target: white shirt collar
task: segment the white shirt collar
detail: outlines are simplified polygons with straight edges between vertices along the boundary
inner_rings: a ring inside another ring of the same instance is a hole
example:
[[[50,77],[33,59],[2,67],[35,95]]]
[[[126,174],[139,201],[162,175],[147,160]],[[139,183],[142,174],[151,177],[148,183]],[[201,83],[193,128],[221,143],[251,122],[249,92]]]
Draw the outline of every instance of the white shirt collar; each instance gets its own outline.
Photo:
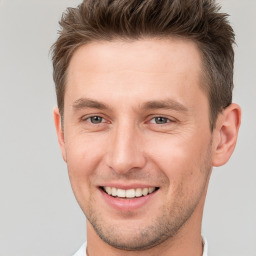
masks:
[[[203,248],[203,255],[201,256],[207,256],[208,254],[208,245],[207,240],[203,237],[205,236],[202,236],[203,244],[204,245]]]
[[[86,256],[86,251],[87,243],[85,242],[80,248],[73,256]]]

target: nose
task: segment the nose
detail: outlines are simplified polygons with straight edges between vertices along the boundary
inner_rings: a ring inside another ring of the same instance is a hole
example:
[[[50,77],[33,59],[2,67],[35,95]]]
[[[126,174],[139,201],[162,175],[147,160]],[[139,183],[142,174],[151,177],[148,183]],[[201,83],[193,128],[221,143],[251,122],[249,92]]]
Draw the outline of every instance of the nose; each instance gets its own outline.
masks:
[[[129,124],[127,123],[121,124],[114,128],[111,132],[111,139],[109,145],[109,149],[107,153],[106,161],[108,166],[115,172],[121,174],[126,174],[132,170],[139,169],[143,168],[146,163],[146,158],[144,154],[143,145],[141,137],[141,133],[135,125]]]

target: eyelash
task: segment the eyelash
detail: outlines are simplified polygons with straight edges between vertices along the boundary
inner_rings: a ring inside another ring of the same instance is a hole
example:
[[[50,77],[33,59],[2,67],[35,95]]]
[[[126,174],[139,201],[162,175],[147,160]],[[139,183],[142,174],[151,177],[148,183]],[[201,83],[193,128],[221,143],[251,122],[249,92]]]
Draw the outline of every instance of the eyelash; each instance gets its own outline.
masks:
[[[150,123],[157,125],[164,125],[170,123],[175,122],[175,121],[163,116],[156,116],[152,118],[149,120],[149,124]],[[87,121],[91,123],[92,124],[97,125],[108,122],[102,117],[97,115],[93,115],[95,116],[90,116],[82,119],[83,121]],[[101,119],[99,121],[99,123],[96,119],[96,123],[93,123],[93,118]],[[155,122],[152,122],[152,120],[155,120]],[[163,123],[162,124],[161,122],[165,122]],[[157,123],[158,122],[159,122],[161,123]],[[158,118],[158,121],[157,120]]]
[[[162,116],[157,116],[152,118],[151,118],[149,122],[152,123],[152,119],[153,120],[155,120],[155,122],[153,122],[153,124],[160,125],[165,125],[165,124],[173,122],[174,121],[166,117]],[[161,123],[162,122],[160,121],[160,123],[156,123],[159,121],[159,119],[162,119],[163,122],[164,120],[164,123]],[[158,121],[157,120],[158,118]]]
[[[82,121],[87,121],[91,123],[91,124],[98,125],[102,123],[105,123],[106,121],[103,117],[96,115],[92,116],[91,116],[84,118],[82,118]],[[92,120],[94,118],[99,118],[101,121],[97,123],[97,120],[96,123],[93,123]],[[105,122],[102,122],[103,119]]]

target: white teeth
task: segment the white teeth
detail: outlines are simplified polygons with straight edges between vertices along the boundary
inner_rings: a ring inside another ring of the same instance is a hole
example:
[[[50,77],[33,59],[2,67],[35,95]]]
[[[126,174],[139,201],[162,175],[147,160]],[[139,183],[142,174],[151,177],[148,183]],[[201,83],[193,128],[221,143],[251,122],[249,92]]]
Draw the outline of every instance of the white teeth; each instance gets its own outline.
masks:
[[[106,187],[105,189],[108,194],[111,195],[112,193],[112,189],[110,187]]]
[[[156,188],[150,187],[149,189],[149,193],[152,193],[155,189]]]
[[[142,189],[141,188],[137,188],[135,193],[136,197],[141,197],[142,195]]]
[[[143,188],[130,189],[126,190],[118,188],[112,187],[104,187],[105,192],[110,195],[114,197],[127,198],[133,198],[138,197],[145,196],[155,191],[156,189],[155,187]]]
[[[113,191],[110,193],[110,195],[115,196],[117,196],[117,189],[115,188],[109,188]]]
[[[121,197],[122,198],[126,197],[126,191],[122,189],[117,189],[117,197]]]
[[[135,190],[133,189],[128,189],[130,190],[126,190],[126,197],[129,198],[134,198],[135,196]]]
[[[142,193],[144,196],[148,194],[149,191],[148,188],[143,188]]]

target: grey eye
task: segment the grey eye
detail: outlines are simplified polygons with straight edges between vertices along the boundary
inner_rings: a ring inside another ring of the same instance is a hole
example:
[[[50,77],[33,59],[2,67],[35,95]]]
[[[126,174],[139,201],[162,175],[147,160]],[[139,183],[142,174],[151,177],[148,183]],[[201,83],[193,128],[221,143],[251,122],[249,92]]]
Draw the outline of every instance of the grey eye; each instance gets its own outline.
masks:
[[[153,118],[153,119],[156,124],[165,124],[169,122],[168,118],[162,117],[157,117]]]
[[[93,116],[88,118],[90,122],[94,124],[98,124],[102,122],[103,118],[99,116]]]

